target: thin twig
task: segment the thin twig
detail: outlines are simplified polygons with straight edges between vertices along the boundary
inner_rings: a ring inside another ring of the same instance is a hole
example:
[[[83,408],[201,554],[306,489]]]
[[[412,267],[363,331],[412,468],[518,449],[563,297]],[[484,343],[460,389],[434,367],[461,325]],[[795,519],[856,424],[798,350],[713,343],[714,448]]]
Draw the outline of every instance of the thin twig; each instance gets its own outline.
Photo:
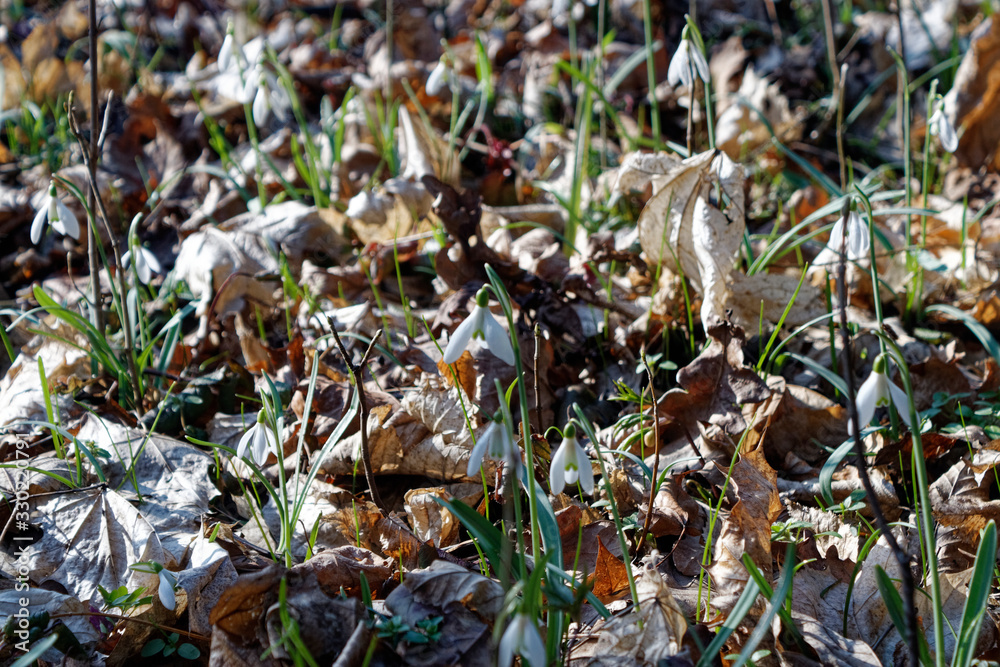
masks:
[[[839,166],[840,170],[840,184],[842,189],[846,191],[847,185],[847,176],[846,161],[844,147],[844,97],[848,67],[847,63],[844,63],[841,68],[837,93],[836,128],[836,134]]]
[[[98,159],[98,136],[97,127],[98,105],[98,76],[96,0],[89,0],[89,55],[91,74],[90,107],[90,121],[91,133],[89,151],[89,179],[96,181],[96,167]],[[103,333],[105,328],[99,272],[100,268],[97,245],[99,241],[94,225],[88,220],[87,228],[88,250],[88,260],[92,290],[93,310],[94,308],[93,322],[97,331]],[[89,211],[94,215],[96,193],[90,192],[88,198]]]
[[[845,233],[840,248],[840,260],[838,264],[838,290],[840,325],[844,355],[843,369],[847,392],[849,414],[853,428],[856,463],[863,486],[878,528],[886,540],[899,566],[902,590],[901,595],[907,623],[907,643],[910,655],[910,665],[919,665],[919,653],[917,617],[914,602],[915,583],[908,556],[897,542],[883,513],[866,466],[864,445],[861,436],[861,426],[856,401],[853,370],[853,356],[846,309],[847,298],[846,277],[846,243],[847,237]],[[845,221],[850,212],[850,197],[845,202],[842,212],[842,217]]]
[[[108,234],[114,258],[118,284],[125,352],[126,360],[128,364],[134,398],[134,406],[140,414],[144,409],[144,402],[134,356],[133,342],[128,309],[127,288],[121,256],[105,205],[100,196],[96,176],[96,165],[92,160],[77,122],[72,112],[72,95],[67,103],[71,131],[81,147],[88,174],[90,188],[96,208],[100,213]],[[89,213],[97,219],[93,207]]]
[[[355,365],[342,342],[333,320],[328,317],[330,327],[337,345],[347,366],[359,397],[360,409],[360,429],[363,466],[367,483],[374,503],[385,517],[389,517],[389,513],[380,496],[376,486],[369,447],[367,428],[369,408],[363,382],[363,376],[364,370],[375,348],[377,341],[381,338],[383,330],[379,329],[373,337],[359,364]]]
[[[96,616],[141,624],[164,631],[173,632],[201,642],[211,642],[211,637],[137,618],[116,614],[92,611],[85,612],[68,612],[49,615],[50,619],[66,618],[84,616],[91,617]]]
[[[652,411],[654,440],[654,462],[652,471],[647,513],[645,517],[641,534],[635,546],[634,556],[638,554],[644,543],[650,528],[653,512],[654,501],[657,491],[657,479],[660,460],[659,419],[657,412],[657,402],[654,385],[654,376],[643,348],[641,352],[642,361],[649,378],[649,386],[653,409]]]
[[[539,370],[540,348],[541,331],[539,325],[536,323],[533,331],[535,347],[534,352],[533,364],[535,403],[535,410],[537,417],[537,433],[544,434],[540,399]]]

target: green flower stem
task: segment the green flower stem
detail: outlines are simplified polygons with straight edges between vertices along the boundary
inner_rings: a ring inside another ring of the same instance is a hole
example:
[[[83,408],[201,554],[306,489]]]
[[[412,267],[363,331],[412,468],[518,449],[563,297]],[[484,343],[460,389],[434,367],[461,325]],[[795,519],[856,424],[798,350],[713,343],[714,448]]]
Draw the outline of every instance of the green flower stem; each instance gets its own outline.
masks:
[[[924,553],[931,592],[933,612],[935,667],[945,667],[944,645],[944,622],[941,591],[934,533],[934,522],[929,494],[928,477],[921,437],[919,416],[915,408],[912,385],[909,370],[901,350],[894,340],[882,332],[875,332],[890,348],[900,374],[905,392],[909,400],[908,410],[910,415],[912,446],[912,462],[917,484],[919,532]]]
[[[526,472],[531,530],[532,555],[536,560],[541,556],[540,539],[540,531],[535,494],[534,458],[526,386],[524,379],[525,377],[510,299],[499,276],[491,266],[485,265],[490,282],[507,319],[509,328],[509,333],[514,352],[516,374],[527,468]],[[500,401],[504,400],[500,393]]]

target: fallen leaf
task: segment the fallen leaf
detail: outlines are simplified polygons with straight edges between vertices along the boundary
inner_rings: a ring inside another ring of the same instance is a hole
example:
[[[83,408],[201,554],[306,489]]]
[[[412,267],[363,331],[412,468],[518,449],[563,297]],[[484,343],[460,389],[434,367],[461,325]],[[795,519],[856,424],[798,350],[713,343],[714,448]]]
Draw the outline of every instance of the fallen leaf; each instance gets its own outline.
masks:
[[[742,329],[734,325],[723,323],[707,329],[712,342],[697,358],[676,373],[680,388],[671,390],[662,396],[658,404],[658,411],[685,423],[701,421],[721,426],[727,433],[737,434],[747,427],[741,412],[741,405],[748,403],[758,403],[767,399],[771,392],[754,371],[743,364],[742,344],[744,335]]]

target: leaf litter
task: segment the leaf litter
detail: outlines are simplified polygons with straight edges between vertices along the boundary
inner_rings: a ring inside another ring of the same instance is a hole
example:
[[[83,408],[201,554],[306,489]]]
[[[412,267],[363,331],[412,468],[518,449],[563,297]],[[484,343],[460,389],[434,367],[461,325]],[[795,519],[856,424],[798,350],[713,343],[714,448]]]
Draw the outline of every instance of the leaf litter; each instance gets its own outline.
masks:
[[[588,3],[416,3],[317,5],[276,4],[204,14],[185,4],[144,13],[132,3],[100,4],[100,109],[90,109],[90,64],[75,44],[89,32],[84,6],[6,8],[0,51],[0,200],[6,360],[0,386],[2,617],[29,607],[43,662],[125,665],[146,658],[234,664],[426,665],[492,664],[507,626],[527,609],[562,664],[726,664],[746,650],[756,664],[908,665],[908,644],[887,606],[878,568],[899,588],[903,570],[875,519],[880,507],[921,588],[927,590],[913,455],[924,451],[944,620],[961,629],[980,544],[998,512],[998,312],[995,44],[993,20],[954,3],[904,4],[898,17],[865,8],[837,27],[834,73],[824,52],[789,37],[818,30],[818,18],[697,2],[712,78],[713,108],[706,109],[701,80],[675,90],[666,82],[670,54],[687,30],[663,3],[650,3],[655,37],[645,67],[643,18],[618,0],[608,3],[612,33]],[[849,450],[844,363],[851,354],[858,387],[883,349],[873,330],[898,343],[922,426],[919,440],[889,421],[864,439],[873,498]],[[55,225],[33,246],[28,230],[52,179],[60,202],[82,221],[89,177],[71,129],[93,111],[105,124],[94,188],[105,206],[94,226],[104,256],[97,319],[86,267],[87,240],[59,236]],[[485,459],[481,477],[467,474],[473,448],[492,428],[510,387],[513,434],[535,454],[524,466],[545,503],[520,503],[511,461]],[[493,283],[491,309],[518,345],[514,367],[477,341],[448,366],[441,355],[484,285]],[[598,493],[547,495],[551,454],[571,417],[593,428],[582,438]],[[839,272],[837,248],[824,245],[846,194],[872,228],[871,253]],[[242,434],[257,421],[263,393],[285,408],[273,424],[279,446],[257,470],[232,454]],[[120,252],[148,252],[167,272],[147,284],[114,269],[114,244]],[[920,590],[914,604],[931,650],[950,660],[962,643],[947,631],[937,647],[932,599]],[[965,642],[982,661],[1000,652],[995,591],[990,589],[983,628]],[[910,80],[928,73],[942,102],[917,78],[901,124],[893,53],[903,51]],[[837,130],[843,127],[854,185],[838,181]],[[793,590],[783,607],[765,593],[744,601],[750,583]],[[959,131],[954,157],[938,149],[942,117]],[[895,173],[905,141],[925,175]],[[5,665],[19,656],[12,620],[0,649]],[[851,351],[838,338],[841,308],[856,335]],[[160,600],[163,578],[176,583],[174,610]]]

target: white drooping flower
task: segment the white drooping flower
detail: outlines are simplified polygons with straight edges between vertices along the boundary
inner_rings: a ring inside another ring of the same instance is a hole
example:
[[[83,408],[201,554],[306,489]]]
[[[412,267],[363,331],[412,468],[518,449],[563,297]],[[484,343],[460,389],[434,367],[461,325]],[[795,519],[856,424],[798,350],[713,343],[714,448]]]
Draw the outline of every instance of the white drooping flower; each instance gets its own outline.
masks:
[[[519,450],[515,447],[511,435],[502,419],[492,421],[483,434],[477,441],[471,452],[467,468],[467,476],[474,477],[478,474],[483,462],[484,456],[488,455],[490,459],[503,461],[518,468],[521,463]]]
[[[130,570],[156,575],[158,578],[158,595],[164,607],[170,610],[175,609],[176,605],[175,589],[177,584],[176,574],[166,569],[161,563],[154,561],[141,561],[128,566]]]
[[[266,125],[272,111],[279,121],[287,120],[291,102],[288,94],[275,75],[266,70],[261,65],[248,75],[248,85],[255,75],[257,85],[253,95],[252,114],[254,122],[258,127]]]
[[[78,240],[80,235],[80,227],[75,215],[57,196],[55,181],[50,181],[49,189],[47,194],[36,197],[36,207],[37,211],[30,229],[30,236],[32,243],[37,244],[42,238],[47,223],[58,232]]]
[[[163,567],[158,573],[159,579],[158,594],[161,602],[166,609],[170,610],[174,610],[176,606],[175,588],[176,586],[176,575]]]
[[[515,654],[520,656],[523,663],[531,667],[544,667],[546,663],[546,650],[536,625],[526,614],[519,612],[515,616],[504,632],[499,644],[498,667],[510,667]]]
[[[710,72],[708,64],[700,50],[689,37],[689,28],[685,27],[681,41],[668,67],[667,80],[670,85],[675,88],[682,84],[689,89],[693,85],[695,75],[704,82],[708,82],[710,78]]]
[[[594,481],[589,459],[576,438],[576,427],[571,423],[566,426],[563,440],[551,458],[550,477],[550,483],[552,494],[557,495],[562,492],[567,484],[575,484],[578,480],[584,493],[593,494],[594,488]]]
[[[138,278],[143,284],[149,284],[154,273],[161,273],[162,269],[160,264],[154,254],[149,250],[137,242],[133,245],[137,252],[135,254],[135,267]],[[133,255],[133,251],[129,249],[122,257],[122,263],[124,269],[130,266]]]
[[[277,457],[279,452],[276,437],[267,423],[265,410],[261,409],[258,413],[256,422],[245,433],[240,439],[237,450],[237,457],[244,458],[249,448],[250,457],[259,467],[265,463],[269,452],[273,452]]]
[[[931,135],[937,136],[943,149],[953,154],[958,147],[958,139],[956,131],[950,120],[945,112],[944,100],[939,100],[936,105],[935,110],[928,121],[928,130]]]
[[[431,72],[425,85],[425,92],[430,96],[437,97],[444,89],[449,77],[449,69],[442,58],[437,64]]]
[[[514,351],[506,330],[497,322],[488,308],[489,295],[485,286],[476,294],[476,304],[469,316],[456,329],[445,350],[443,360],[447,364],[455,363],[473,339],[482,339],[484,347],[499,359],[510,365],[515,365]]]
[[[846,220],[842,217],[836,222],[831,232],[827,247],[839,255],[844,240],[845,228],[847,233],[846,248],[847,259],[851,261],[858,261],[866,256],[870,247],[870,235],[869,228],[857,212],[851,211]]]
[[[227,70],[233,65],[234,51],[234,24],[230,20],[225,37],[219,51],[217,59],[217,65],[220,72]]]
[[[877,408],[893,405],[905,424],[912,428],[909,409],[910,405],[909,400],[905,392],[889,380],[886,371],[887,362],[885,354],[881,354],[875,360],[871,375],[867,378],[858,391],[856,402],[861,429],[866,427],[871,421]],[[853,435],[853,423],[848,422],[848,433]]]

